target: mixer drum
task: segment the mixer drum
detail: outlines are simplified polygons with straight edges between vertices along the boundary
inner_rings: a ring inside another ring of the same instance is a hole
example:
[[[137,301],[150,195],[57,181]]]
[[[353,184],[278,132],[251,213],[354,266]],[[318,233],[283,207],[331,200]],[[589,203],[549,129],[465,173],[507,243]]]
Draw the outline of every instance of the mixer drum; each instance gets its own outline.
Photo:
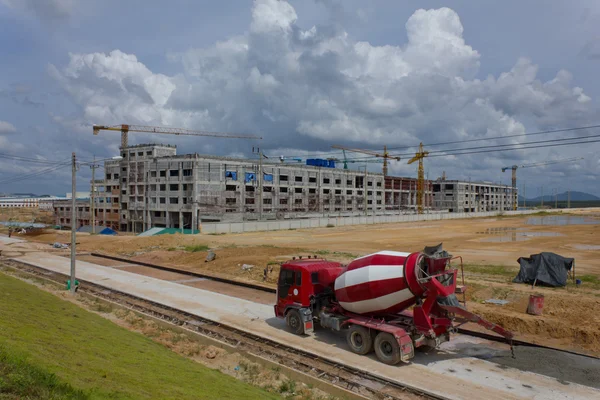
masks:
[[[382,251],[353,260],[335,281],[335,295],[339,303],[345,310],[358,314],[375,315],[379,314],[398,313],[415,303],[416,298],[409,288],[404,265],[410,253],[390,251]],[[414,276],[415,262],[416,257],[410,257],[408,268],[410,276]],[[415,287],[414,283],[411,287]]]

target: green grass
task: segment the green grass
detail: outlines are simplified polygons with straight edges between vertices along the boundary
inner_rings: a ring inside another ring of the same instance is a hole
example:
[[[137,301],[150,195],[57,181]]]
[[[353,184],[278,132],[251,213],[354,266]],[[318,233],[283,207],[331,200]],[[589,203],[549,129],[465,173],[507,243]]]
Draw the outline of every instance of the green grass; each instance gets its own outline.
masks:
[[[210,249],[209,246],[203,245],[191,245],[193,246],[188,246],[184,247],[184,250],[190,252],[200,252],[207,251]]]
[[[72,386],[61,381],[56,375],[34,365],[30,364],[24,356],[8,349],[0,345],[0,399],[60,399],[64,398],[73,399],[88,399],[91,397],[83,391],[75,389]]]
[[[183,357],[142,335],[126,330],[99,316],[17,279],[0,273],[0,399],[181,399],[259,399],[278,398],[273,395]]]
[[[358,258],[359,256],[360,255],[345,252],[341,252],[325,250],[318,250],[320,251],[315,251],[312,253],[319,255],[335,255],[343,257],[352,258]]]
[[[501,265],[494,265],[464,264],[464,269],[465,273],[475,273],[485,275],[505,276],[510,277],[514,277],[518,273],[519,267],[512,267]]]
[[[582,287],[592,288],[595,289],[600,289],[600,278],[596,275],[586,275],[576,276],[576,279],[580,279],[582,282]],[[571,281],[568,283],[572,283]]]

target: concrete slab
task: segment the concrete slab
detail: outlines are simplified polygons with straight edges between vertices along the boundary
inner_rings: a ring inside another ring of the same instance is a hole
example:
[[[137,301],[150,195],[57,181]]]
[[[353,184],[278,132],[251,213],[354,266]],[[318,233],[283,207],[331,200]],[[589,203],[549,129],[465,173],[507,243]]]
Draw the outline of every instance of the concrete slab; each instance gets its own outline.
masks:
[[[347,350],[344,339],[335,333],[318,328],[314,336],[300,337],[287,332],[284,321],[274,318],[272,306],[252,302],[175,283],[139,275],[117,269],[111,269],[86,262],[78,262],[77,274],[80,279],[92,282],[210,319],[222,322],[267,338],[327,357],[340,363],[352,365],[383,377],[452,399],[468,399],[484,397],[488,400],[499,399],[582,399],[600,398],[600,390],[534,373],[523,371],[473,357],[469,350],[471,341],[483,341],[465,336],[460,337],[464,346],[456,346],[455,342],[449,343],[446,350],[432,354],[417,354],[413,363],[393,367],[380,363],[373,357],[358,356]],[[15,260],[65,274],[69,274],[69,259],[48,254],[38,253],[23,256]]]
[[[19,239],[13,237],[9,238],[8,236],[0,235],[0,243],[5,244],[9,244],[20,243],[25,242],[25,240]]]

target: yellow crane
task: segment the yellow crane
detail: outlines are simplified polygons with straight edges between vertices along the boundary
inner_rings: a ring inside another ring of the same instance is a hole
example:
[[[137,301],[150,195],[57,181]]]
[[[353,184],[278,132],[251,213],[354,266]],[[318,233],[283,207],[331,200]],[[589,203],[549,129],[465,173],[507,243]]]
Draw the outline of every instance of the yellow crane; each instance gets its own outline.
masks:
[[[332,148],[341,150],[346,151],[361,153],[383,158],[383,175],[386,176],[388,175],[388,159],[396,160],[398,161],[402,158],[395,156],[390,156],[387,150],[387,146],[384,146],[383,154],[375,151],[360,149],[348,148],[343,146],[333,145]]]
[[[422,141],[419,146],[419,150],[408,162],[409,165],[417,161],[419,162],[418,167],[417,192],[417,205],[419,214],[423,214],[423,204],[425,180],[424,171],[423,159],[429,155],[429,151],[424,151],[423,144]]]
[[[121,148],[125,148],[128,147],[128,132],[137,132],[156,133],[177,135],[190,136],[197,136],[242,139],[262,139],[262,137],[251,135],[244,135],[229,133],[202,131],[177,128],[135,125],[122,124],[113,126],[97,125],[93,125],[93,134],[98,135],[101,130],[116,131],[121,131]]]
[[[553,160],[544,162],[522,165],[514,165],[507,167],[502,167],[502,173],[509,169],[513,170],[512,171],[512,188],[513,206],[513,210],[517,210],[518,205],[517,190],[517,179],[516,172],[518,168],[527,168],[547,165],[566,162],[570,162],[580,160],[585,158],[583,157],[579,157],[577,158],[573,158]]]

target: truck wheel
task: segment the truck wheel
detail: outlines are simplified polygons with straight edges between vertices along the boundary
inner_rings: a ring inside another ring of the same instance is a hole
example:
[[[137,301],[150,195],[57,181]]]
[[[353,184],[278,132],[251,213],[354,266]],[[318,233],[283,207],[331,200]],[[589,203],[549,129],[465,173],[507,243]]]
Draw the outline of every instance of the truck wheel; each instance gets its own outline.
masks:
[[[375,352],[378,359],[382,362],[389,365],[394,365],[398,364],[401,360],[401,354],[400,347],[397,341],[393,335],[389,333],[385,332],[380,332],[376,337],[374,342]]]
[[[300,335],[304,333],[304,327],[302,321],[302,319],[298,311],[294,309],[291,309],[287,314],[286,319],[288,327],[290,328],[292,332],[298,335]]]
[[[347,342],[349,346],[353,352],[361,355],[365,355],[371,352],[373,348],[373,340],[369,329],[359,325],[351,325],[348,330],[347,335]]]

